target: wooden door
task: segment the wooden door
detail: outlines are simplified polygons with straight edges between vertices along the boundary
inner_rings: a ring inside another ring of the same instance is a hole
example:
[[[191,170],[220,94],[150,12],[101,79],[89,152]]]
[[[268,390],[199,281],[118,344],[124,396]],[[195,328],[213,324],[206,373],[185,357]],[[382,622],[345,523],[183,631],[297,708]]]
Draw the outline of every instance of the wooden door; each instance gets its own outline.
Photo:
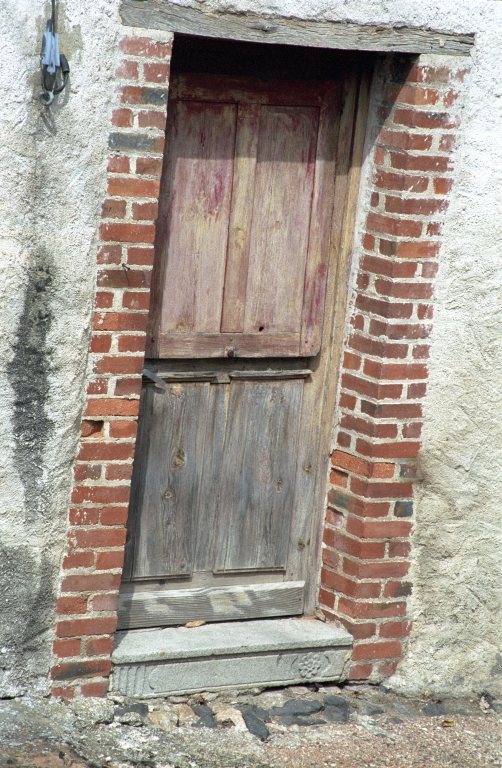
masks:
[[[313,459],[318,447],[312,444],[312,408],[305,409],[305,396],[321,346],[336,172],[336,153],[342,92],[342,82],[273,81],[180,74],[171,83],[147,352],[150,359],[142,395],[119,618],[120,628],[180,624],[192,619],[219,620],[298,614],[303,612],[313,510]]]

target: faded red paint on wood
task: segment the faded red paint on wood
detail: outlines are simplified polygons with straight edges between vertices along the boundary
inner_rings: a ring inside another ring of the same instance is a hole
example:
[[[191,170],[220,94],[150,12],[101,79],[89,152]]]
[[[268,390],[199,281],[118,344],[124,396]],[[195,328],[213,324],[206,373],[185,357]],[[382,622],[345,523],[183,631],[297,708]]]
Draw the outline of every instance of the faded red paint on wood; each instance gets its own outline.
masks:
[[[329,245],[329,219],[332,211],[335,168],[334,125],[341,92],[337,83],[278,81],[264,83],[248,78],[223,78],[208,76],[179,76],[173,83],[169,109],[165,172],[157,238],[157,275],[152,316],[149,355],[167,358],[194,357],[226,357],[311,356],[320,349]]]

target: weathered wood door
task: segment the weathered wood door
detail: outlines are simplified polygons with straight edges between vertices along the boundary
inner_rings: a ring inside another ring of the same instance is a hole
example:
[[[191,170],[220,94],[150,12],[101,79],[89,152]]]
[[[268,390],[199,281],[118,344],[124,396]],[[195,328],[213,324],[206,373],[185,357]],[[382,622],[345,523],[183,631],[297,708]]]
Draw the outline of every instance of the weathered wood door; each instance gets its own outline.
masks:
[[[119,617],[121,627],[161,626],[194,620],[227,620],[303,613],[314,505],[313,480],[318,451],[311,423],[320,415],[304,404],[322,337],[336,169],[336,153],[343,84],[335,81],[267,81],[199,75],[178,75],[171,84],[147,353],[154,376],[143,387]]]

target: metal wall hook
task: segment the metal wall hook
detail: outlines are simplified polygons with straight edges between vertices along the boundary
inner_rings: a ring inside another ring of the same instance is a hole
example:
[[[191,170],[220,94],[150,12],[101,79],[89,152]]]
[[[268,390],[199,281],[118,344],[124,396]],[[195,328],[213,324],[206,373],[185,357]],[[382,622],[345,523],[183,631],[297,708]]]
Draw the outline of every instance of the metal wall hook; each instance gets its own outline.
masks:
[[[54,100],[54,96],[62,92],[67,85],[70,69],[68,62],[65,56],[59,52],[59,36],[57,32],[56,0],[52,0],[52,9],[51,18],[47,20],[46,29],[43,36],[40,60],[42,77],[42,91],[39,95],[39,99],[44,106],[50,106]]]

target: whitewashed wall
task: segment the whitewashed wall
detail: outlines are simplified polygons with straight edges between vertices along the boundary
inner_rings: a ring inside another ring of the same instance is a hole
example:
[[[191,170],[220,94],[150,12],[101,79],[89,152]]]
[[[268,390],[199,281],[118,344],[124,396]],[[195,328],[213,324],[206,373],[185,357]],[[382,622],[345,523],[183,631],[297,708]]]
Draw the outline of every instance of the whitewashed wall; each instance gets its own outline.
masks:
[[[61,48],[68,56],[72,70],[70,92],[48,111],[39,104],[38,52],[50,4],[34,0],[3,0],[0,22],[3,91],[0,108],[0,696],[46,692],[55,589],[64,539],[73,459],[84,390],[87,345],[94,284],[94,245],[104,193],[106,142],[114,92],[113,76],[120,32],[119,0],[60,1]],[[267,3],[260,0],[195,0],[181,4],[212,10],[241,10],[307,18],[431,27],[451,32],[475,32],[477,43],[467,80],[460,149],[456,161],[456,182],[448,215],[437,287],[437,305],[423,451],[420,460],[423,479],[417,492],[417,523],[414,544],[414,633],[394,681],[403,691],[489,691],[502,694],[502,288],[502,3],[495,0],[421,0],[279,0]]]

